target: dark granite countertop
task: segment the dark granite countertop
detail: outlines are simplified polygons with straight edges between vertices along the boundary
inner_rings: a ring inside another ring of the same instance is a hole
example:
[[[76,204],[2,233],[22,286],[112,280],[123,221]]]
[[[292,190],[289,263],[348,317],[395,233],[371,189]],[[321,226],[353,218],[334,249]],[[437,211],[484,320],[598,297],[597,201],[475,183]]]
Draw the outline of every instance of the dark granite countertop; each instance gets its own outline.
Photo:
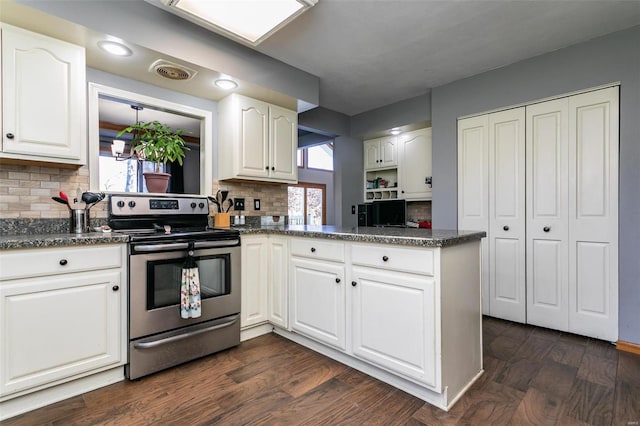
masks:
[[[89,245],[126,243],[130,237],[126,235],[115,233],[108,233],[92,232],[84,234],[49,234],[13,235],[6,235],[0,236],[0,249],[11,249],[34,248],[73,246]]]
[[[237,227],[241,235],[264,234],[286,235],[291,236],[330,239],[357,242],[364,242],[425,247],[445,247],[481,239],[486,236],[486,232],[457,230],[434,230],[414,228],[376,227],[347,227],[291,225],[287,226],[248,227]]]

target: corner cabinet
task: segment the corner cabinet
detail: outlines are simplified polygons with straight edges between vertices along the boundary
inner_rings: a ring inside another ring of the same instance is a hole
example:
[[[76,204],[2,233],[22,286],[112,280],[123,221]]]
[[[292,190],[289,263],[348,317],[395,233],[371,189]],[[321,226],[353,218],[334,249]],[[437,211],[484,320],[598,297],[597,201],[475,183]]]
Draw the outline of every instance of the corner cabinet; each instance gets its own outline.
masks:
[[[2,23],[1,27],[2,39],[2,141],[0,159],[21,160],[82,165],[86,164],[86,69],[84,48]]]
[[[103,245],[102,246],[8,250],[3,253],[0,263],[2,274],[0,282],[0,402],[123,365],[127,361],[126,260],[126,245]]]
[[[297,183],[297,165],[296,161],[297,139],[297,112],[239,95],[233,94],[218,102],[218,142],[219,146],[218,179],[241,179],[289,183]]]

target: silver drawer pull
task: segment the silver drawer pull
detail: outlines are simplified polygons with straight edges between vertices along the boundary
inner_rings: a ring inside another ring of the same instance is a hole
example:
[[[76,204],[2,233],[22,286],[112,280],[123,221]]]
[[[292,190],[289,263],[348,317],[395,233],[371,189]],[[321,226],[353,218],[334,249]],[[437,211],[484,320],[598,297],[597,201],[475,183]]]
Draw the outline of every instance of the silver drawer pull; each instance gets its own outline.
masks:
[[[195,336],[204,333],[227,327],[232,325],[238,321],[239,316],[235,315],[231,320],[213,326],[187,333],[169,337],[164,339],[159,340],[150,342],[134,343],[134,348],[139,349],[148,349]]]
[[[230,240],[210,241],[194,242],[194,249],[213,248],[218,247],[233,246],[239,244],[239,239],[234,239]]]

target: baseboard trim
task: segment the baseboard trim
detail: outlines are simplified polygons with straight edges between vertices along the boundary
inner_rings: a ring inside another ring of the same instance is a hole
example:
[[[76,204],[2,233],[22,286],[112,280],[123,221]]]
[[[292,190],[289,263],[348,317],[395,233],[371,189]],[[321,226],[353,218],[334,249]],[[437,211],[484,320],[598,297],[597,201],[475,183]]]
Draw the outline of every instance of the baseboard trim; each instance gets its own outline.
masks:
[[[618,350],[635,354],[640,355],[640,344],[639,344],[623,341],[618,340],[616,343],[616,346]]]

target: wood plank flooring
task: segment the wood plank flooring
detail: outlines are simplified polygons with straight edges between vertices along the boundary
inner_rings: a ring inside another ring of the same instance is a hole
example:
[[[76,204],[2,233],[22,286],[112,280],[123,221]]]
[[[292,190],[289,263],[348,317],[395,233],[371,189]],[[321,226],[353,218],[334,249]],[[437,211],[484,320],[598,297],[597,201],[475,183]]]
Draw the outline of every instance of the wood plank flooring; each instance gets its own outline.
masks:
[[[485,373],[448,413],[390,386],[274,334],[266,335],[243,343],[238,347],[133,382],[125,381],[57,403],[5,421],[1,425],[263,425],[561,425],[638,425],[640,421],[640,356],[619,352],[609,343],[573,335],[485,317],[483,321]]]

